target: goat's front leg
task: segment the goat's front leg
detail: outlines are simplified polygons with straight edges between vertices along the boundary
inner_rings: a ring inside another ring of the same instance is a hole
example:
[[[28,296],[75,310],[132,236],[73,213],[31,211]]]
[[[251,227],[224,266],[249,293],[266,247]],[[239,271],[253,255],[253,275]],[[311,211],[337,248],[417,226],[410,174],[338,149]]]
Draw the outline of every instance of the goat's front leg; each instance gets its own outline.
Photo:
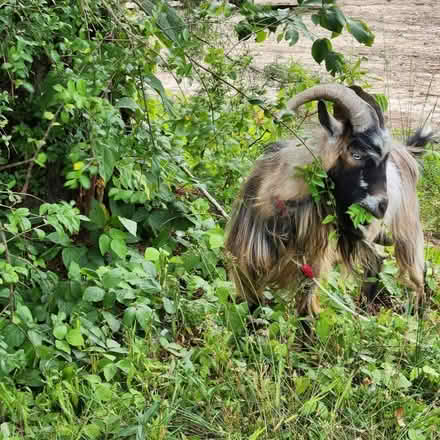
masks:
[[[310,281],[300,288],[296,295],[296,307],[298,316],[303,317],[311,317],[315,316],[319,314],[321,310],[318,296],[317,292],[318,288]]]
[[[298,317],[302,318],[300,322],[305,335],[309,338],[313,338],[312,322],[313,318],[319,314],[321,310],[320,307],[318,293],[318,288],[314,284],[312,280],[307,280],[307,282],[298,289],[296,296],[296,308]]]
[[[413,290],[415,294],[412,298],[412,302],[415,310],[419,315],[419,316],[423,316],[426,297],[425,293],[424,282],[424,270],[422,270],[418,267],[412,267],[408,269],[408,277],[404,274],[400,275],[398,279],[402,284],[407,286],[409,289]]]
[[[374,260],[370,262],[370,267],[365,270],[364,274],[364,278],[361,289],[361,303],[367,310],[371,308],[374,304],[382,304],[386,305],[388,302],[383,294],[384,292],[384,288],[380,282],[379,275],[382,269],[383,265],[384,258],[379,255],[376,255]]]
[[[301,320],[305,333],[310,336],[312,335],[311,320],[318,315],[321,311],[319,299],[319,283],[315,282],[323,276],[327,275],[328,271],[331,266],[331,260],[327,258],[318,264],[309,266],[311,273],[304,273],[305,278],[303,283],[300,283],[296,296],[296,308],[298,316],[305,319]],[[314,278],[309,278],[311,274]]]
[[[419,226],[414,232],[416,238],[412,240],[396,240],[395,250],[396,260],[400,270],[399,280],[415,292],[413,299],[414,308],[421,317],[424,311],[425,300],[424,277],[424,271],[425,267],[424,262],[424,245],[423,232]]]

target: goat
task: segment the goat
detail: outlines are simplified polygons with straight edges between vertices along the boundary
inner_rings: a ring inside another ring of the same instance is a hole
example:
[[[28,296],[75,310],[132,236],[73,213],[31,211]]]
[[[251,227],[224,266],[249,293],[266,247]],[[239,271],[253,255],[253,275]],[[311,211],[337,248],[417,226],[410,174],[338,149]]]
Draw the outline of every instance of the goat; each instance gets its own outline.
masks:
[[[420,220],[416,185],[418,178],[418,164],[415,155],[421,153],[433,135],[429,129],[419,129],[406,146],[392,139],[385,128],[383,115],[374,98],[357,86],[350,88],[337,84],[317,85],[297,95],[288,102],[288,108],[293,111],[307,102],[318,100],[318,118],[323,130],[319,137],[312,138],[310,145],[299,144],[293,140],[278,141],[268,147],[243,185],[228,226],[226,250],[232,257],[231,275],[238,291],[250,304],[258,304],[267,286],[294,289],[305,277],[300,265],[305,262],[312,268],[314,278],[323,277],[335,262],[342,262],[351,270],[359,263],[365,270],[365,281],[362,288],[363,295],[371,302],[379,286],[367,279],[378,275],[382,266],[382,259],[375,249],[374,242],[384,242],[387,230],[391,231],[401,281],[415,290],[416,308],[424,302],[424,238]],[[309,187],[299,169],[312,162],[317,157],[327,174],[327,186],[336,207],[332,207],[327,196],[314,201]],[[296,307],[300,316],[317,314],[320,310],[316,287],[311,282],[309,288],[297,294]],[[357,203],[373,215],[373,221],[359,228],[355,227],[347,211],[350,206]],[[322,224],[328,214],[335,214],[336,223]],[[334,103],[334,116],[329,113],[323,99]],[[337,230],[337,243],[328,240],[331,232]]]

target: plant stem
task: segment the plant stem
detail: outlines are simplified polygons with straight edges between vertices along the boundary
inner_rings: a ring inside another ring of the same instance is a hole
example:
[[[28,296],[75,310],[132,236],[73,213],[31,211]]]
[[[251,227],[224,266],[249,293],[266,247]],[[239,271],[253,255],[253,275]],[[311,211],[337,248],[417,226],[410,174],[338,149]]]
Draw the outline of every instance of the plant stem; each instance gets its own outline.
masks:
[[[5,248],[5,253],[6,261],[7,261],[9,265],[11,265],[11,261],[7,242],[3,227],[3,223],[0,223],[0,238]],[[12,284],[9,284],[9,304],[11,312],[11,313],[15,310],[14,303],[14,289]]]
[[[229,216],[226,212],[221,206],[215,199],[214,197],[209,194],[209,193],[202,185],[194,176],[184,165],[180,164],[178,164],[181,169],[192,179],[197,186],[198,188],[203,194],[214,206],[219,212],[226,220],[229,220]]]

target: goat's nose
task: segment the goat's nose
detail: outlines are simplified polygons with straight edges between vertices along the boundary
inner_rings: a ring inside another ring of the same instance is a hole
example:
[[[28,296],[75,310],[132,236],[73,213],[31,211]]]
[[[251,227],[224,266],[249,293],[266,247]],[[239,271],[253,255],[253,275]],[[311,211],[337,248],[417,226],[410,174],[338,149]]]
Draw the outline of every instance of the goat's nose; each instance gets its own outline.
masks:
[[[378,204],[377,210],[380,218],[383,218],[387,209],[388,205],[388,198],[383,198]]]

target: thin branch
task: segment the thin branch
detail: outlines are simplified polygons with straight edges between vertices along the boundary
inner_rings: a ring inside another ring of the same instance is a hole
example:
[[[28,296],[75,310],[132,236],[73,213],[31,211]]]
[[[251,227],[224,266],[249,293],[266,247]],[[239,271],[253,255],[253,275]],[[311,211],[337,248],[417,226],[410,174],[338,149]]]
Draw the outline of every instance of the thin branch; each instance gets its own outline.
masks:
[[[28,189],[33,167],[36,159],[42,148],[45,144],[48,136],[52,127],[55,125],[57,116],[61,111],[65,104],[61,104],[58,108],[51,122],[47,128],[42,140],[41,140],[39,145],[36,150],[34,155],[29,164],[26,176],[25,182],[21,191],[26,194]]]
[[[8,164],[0,167],[0,171],[1,171],[12,168],[17,167],[31,162],[35,159],[28,159],[26,160],[25,160],[11,164]]]
[[[211,115],[211,119],[213,126],[214,132],[216,132],[216,128],[214,118],[214,108],[211,97],[208,90],[207,86],[202,76],[198,70],[196,68],[196,72],[205,91],[208,98]]]
[[[265,106],[261,104],[257,104],[264,112],[268,114],[282,126],[288,130],[309,152],[315,160],[319,160],[315,154],[300,136],[279,118],[276,114],[271,111]],[[240,95],[249,101],[251,98],[247,96],[244,92],[232,84],[221,77],[221,76],[207,68],[201,64],[193,58],[187,55],[188,59],[193,63],[203,70],[210,74],[218,80],[223,83],[227,85],[234,90]]]
[[[4,194],[7,195],[12,194],[20,196],[30,197],[39,201],[43,203],[46,203],[46,201],[32,194],[19,192],[11,191],[4,191],[0,190],[0,194]],[[11,205],[6,205],[0,204],[0,207],[3,207],[7,209],[11,208]]]
[[[150,118],[147,99],[144,82],[144,81],[139,68],[139,76],[142,93],[143,102],[144,106],[144,114],[146,114],[146,118],[151,141],[154,150],[156,150],[156,144],[153,132],[153,130]]]
[[[198,188],[208,200],[219,212],[226,220],[229,220],[229,216],[219,203],[215,200],[203,186],[194,176],[184,165],[180,164],[177,165],[191,178]]]
[[[7,261],[9,265],[11,265],[11,261],[7,242],[5,233],[4,232],[2,223],[0,223],[0,238],[5,248],[5,253],[6,261]],[[9,304],[11,312],[15,311],[14,302],[14,289],[12,284],[9,284]]]
[[[266,128],[261,135],[262,136],[260,136],[247,146],[248,150],[254,145],[260,141],[268,131]]]

